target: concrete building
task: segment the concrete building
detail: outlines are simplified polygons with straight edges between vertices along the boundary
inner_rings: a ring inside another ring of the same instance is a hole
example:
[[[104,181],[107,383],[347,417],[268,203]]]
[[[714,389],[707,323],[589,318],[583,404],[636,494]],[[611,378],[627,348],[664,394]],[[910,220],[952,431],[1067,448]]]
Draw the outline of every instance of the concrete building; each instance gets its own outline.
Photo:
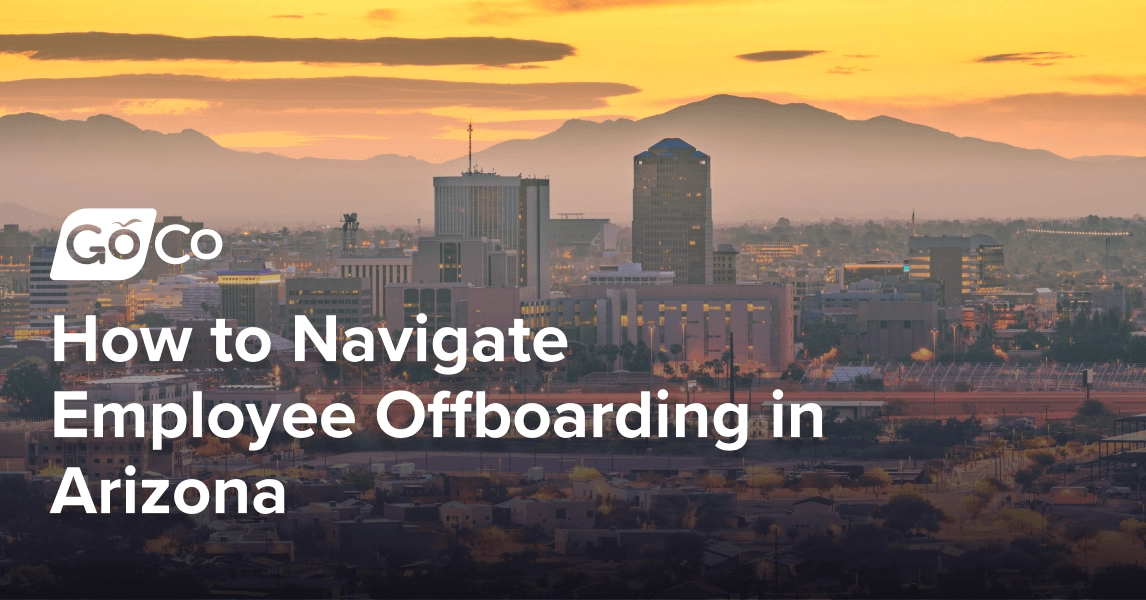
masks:
[[[33,250],[30,263],[29,286],[29,319],[26,329],[16,331],[17,337],[42,337],[52,335],[55,315],[64,315],[66,329],[70,331],[84,328],[86,314],[92,314],[93,306],[93,284],[87,281],[53,281],[50,276],[55,254],[55,247],[35,246]]]
[[[675,272],[677,284],[713,284],[713,233],[710,173],[710,157],[678,138],[666,138],[633,158],[634,173],[632,245],[633,260],[651,270]]]
[[[28,293],[30,265],[33,241],[31,233],[20,231],[17,224],[5,224],[0,233],[0,290],[20,294]]]
[[[713,285],[721,285],[736,284],[740,282],[739,252],[730,244],[720,244],[713,253]]]
[[[510,177],[476,172],[468,172],[457,177],[434,177],[435,203],[434,237],[484,238],[500,241],[505,249],[517,251],[518,267],[518,286],[530,289],[536,298],[548,298],[550,285],[549,258],[551,242],[548,179],[523,178],[519,176]]]
[[[922,349],[936,351],[939,344],[948,338],[951,323],[939,320],[947,311],[940,311],[937,302],[911,301],[871,301],[859,303],[856,320],[857,346],[864,354],[892,359],[910,355]],[[845,350],[850,350],[851,344],[845,342]]]
[[[188,319],[209,319],[211,314],[203,309],[204,303],[209,307],[219,307],[221,303],[221,293],[218,284],[208,282],[206,278],[190,275],[168,275],[159,277],[157,281],[147,281],[128,285],[128,291],[126,297],[126,321],[130,322],[148,312],[157,313],[171,320]]]
[[[387,284],[410,282],[413,276],[412,257],[403,253],[400,249],[386,248],[373,255],[340,256],[335,260],[340,277],[361,278],[370,282],[371,300],[371,315],[379,316],[382,320],[386,320]]]
[[[676,274],[670,271],[644,271],[640,263],[626,262],[616,266],[602,265],[587,274],[588,285],[628,286],[633,285],[673,285]]]
[[[602,218],[585,218],[575,214],[565,214],[558,218],[550,221],[554,245],[559,250],[570,249],[577,253],[587,254],[593,251],[601,252],[616,251],[618,242],[618,227],[608,219]]]
[[[449,530],[462,529],[480,529],[492,525],[493,506],[486,504],[468,504],[456,501],[452,501],[441,505],[438,509],[442,525]]]
[[[595,502],[587,500],[569,500],[565,499],[541,500],[530,498],[516,498],[494,506],[494,522],[524,526],[539,526],[548,533],[552,534],[557,529],[589,529],[595,525]]]
[[[884,278],[907,279],[910,270],[905,268],[905,264],[886,261],[870,261],[863,263],[846,263],[833,269],[833,283],[846,287],[852,284],[866,279],[875,280],[880,280]]]
[[[714,286],[688,285],[615,287],[597,286],[574,286],[569,298],[552,299],[545,303],[522,302],[522,316],[526,325],[535,329],[549,326],[561,328],[570,340],[589,345],[643,341],[656,351],[670,352],[674,343],[683,346],[682,355],[673,360],[687,360],[696,364],[720,357],[728,350],[729,332],[736,332],[735,344],[736,362],[746,369],[782,370],[794,359],[792,304],[792,287],[785,285],[730,285]]]
[[[373,309],[372,292],[372,282],[364,278],[327,278],[294,278],[286,280],[286,320],[285,327],[286,337],[293,340],[295,335],[295,317],[304,316],[320,332],[325,329],[326,316],[335,315],[337,324],[341,328],[365,326],[372,322]]]
[[[509,248],[499,240],[481,237],[471,238],[451,236],[420,237],[413,261],[417,283],[439,284],[465,283],[477,287],[519,287],[520,276],[519,252]]]
[[[513,325],[513,320],[521,317],[522,296],[533,296],[528,290],[515,287],[495,288],[477,287],[464,283],[446,283],[430,284],[411,283],[391,285],[388,311],[393,317],[386,324],[391,331],[399,331],[404,327],[423,327],[415,320],[419,313],[427,314],[428,320],[424,326],[431,331],[441,327],[468,327],[472,332],[482,327],[494,327],[504,331]]]
[[[234,319],[240,327],[257,327],[273,332],[278,331],[279,321],[279,292],[282,281],[282,275],[261,263],[249,264],[233,263],[231,269],[218,272],[218,283],[221,294],[221,317],[225,319]]]
[[[18,328],[26,327],[29,321],[30,295],[26,293],[20,293],[0,288],[0,336],[13,335]]]
[[[912,236],[909,240],[909,256],[910,278],[914,280],[935,280],[942,285],[943,292],[940,306],[961,306],[964,295],[981,291],[1001,290],[1005,283],[1003,246],[989,236],[978,234],[970,236]]]

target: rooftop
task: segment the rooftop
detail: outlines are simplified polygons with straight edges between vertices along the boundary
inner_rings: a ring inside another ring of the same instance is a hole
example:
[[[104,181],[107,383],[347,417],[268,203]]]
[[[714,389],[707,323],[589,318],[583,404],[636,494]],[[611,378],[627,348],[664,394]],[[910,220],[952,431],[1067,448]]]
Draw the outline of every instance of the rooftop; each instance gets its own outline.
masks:
[[[679,138],[663,138],[661,141],[650,147],[650,150],[655,149],[679,149],[694,150],[696,148]]]

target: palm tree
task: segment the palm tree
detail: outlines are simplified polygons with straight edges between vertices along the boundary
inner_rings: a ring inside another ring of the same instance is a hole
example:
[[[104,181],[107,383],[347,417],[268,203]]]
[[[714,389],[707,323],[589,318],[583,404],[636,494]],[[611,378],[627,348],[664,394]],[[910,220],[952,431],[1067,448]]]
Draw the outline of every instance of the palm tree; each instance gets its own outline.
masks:
[[[673,343],[669,349],[675,359],[679,361],[684,350],[682,345],[678,343]]]

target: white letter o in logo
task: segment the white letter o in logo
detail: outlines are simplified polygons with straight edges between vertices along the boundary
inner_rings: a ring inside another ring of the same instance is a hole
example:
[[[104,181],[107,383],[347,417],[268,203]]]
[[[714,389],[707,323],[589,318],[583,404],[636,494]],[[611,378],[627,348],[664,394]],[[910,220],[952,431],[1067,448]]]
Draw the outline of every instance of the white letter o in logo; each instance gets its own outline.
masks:
[[[223,247],[223,241],[219,233],[210,229],[201,229],[194,234],[191,239],[191,250],[198,259],[205,260],[212,260],[220,255]],[[204,235],[211,237],[214,242],[214,248],[212,252],[208,254],[200,250],[199,242]]]

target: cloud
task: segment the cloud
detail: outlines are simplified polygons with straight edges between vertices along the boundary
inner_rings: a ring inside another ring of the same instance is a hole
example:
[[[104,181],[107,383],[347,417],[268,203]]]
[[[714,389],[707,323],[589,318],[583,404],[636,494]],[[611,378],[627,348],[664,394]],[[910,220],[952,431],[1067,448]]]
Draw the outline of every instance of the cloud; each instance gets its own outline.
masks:
[[[752,62],[771,62],[792,60],[811,56],[825,52],[824,50],[769,50],[747,54],[739,55],[736,58]]]
[[[496,108],[510,110],[578,110],[607,106],[607,98],[639,92],[638,88],[626,84],[602,82],[568,82],[505,84],[376,77],[357,77],[226,79],[192,75],[162,74],[132,74],[85,78],[33,79],[0,82],[0,105],[22,107],[27,110],[60,109],[106,105],[132,100],[174,99],[210,102],[227,110],[247,109],[264,111],[330,109],[359,110],[410,110],[446,107]]]
[[[857,67],[843,66],[838,65],[832,67],[825,72],[829,74],[850,75],[859,72],[863,72],[870,71],[870,69]]]
[[[737,2],[741,0],[518,0],[475,0],[467,5],[471,15],[469,22],[477,24],[503,24],[526,18],[549,14],[575,13],[609,9],[642,8],[696,5],[708,6],[714,4]]]
[[[569,44],[511,38],[478,37],[432,38],[427,39],[388,37],[369,39],[277,38],[258,36],[219,36],[199,38],[184,38],[164,35],[88,32],[83,33],[25,34],[0,35],[0,54],[23,54],[32,60],[69,60],[92,61],[211,60],[249,62],[277,62],[350,63],[396,65],[478,65],[497,66],[520,63],[560,60],[576,53]]]
[[[302,15],[298,14],[281,14],[277,15],[272,15],[271,19],[272,18],[281,19],[301,19],[306,18]]]
[[[984,63],[995,63],[1018,62],[1024,63],[1033,66],[1050,66],[1056,64],[1055,61],[1076,58],[1076,56],[1061,52],[1053,51],[1041,51],[1037,52],[1006,53],[977,57],[973,62]]]
[[[380,8],[369,11],[366,16],[367,20],[377,24],[387,24],[398,19],[399,11],[395,9]]]

